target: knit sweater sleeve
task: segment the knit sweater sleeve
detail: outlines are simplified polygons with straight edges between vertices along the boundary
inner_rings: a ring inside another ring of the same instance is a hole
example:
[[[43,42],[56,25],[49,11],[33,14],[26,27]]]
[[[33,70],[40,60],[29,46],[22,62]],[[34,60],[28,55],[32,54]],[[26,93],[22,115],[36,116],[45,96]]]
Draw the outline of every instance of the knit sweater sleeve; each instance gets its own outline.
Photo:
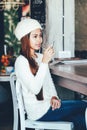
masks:
[[[47,72],[48,66],[49,65],[41,62],[40,66],[39,67],[38,71],[35,76],[32,74],[30,69],[29,64],[26,58],[22,56],[19,56],[16,61],[15,64],[15,70],[17,77],[18,79],[19,77],[19,79],[24,85],[25,86],[26,86],[28,90],[29,90],[36,95],[37,94],[38,94],[42,86],[45,79],[46,74]]]
[[[48,70],[48,74],[47,78],[49,78],[47,80],[49,81],[47,82],[49,87],[49,91],[50,97],[55,96],[58,98],[59,98],[57,94],[57,92],[53,81],[49,68]]]

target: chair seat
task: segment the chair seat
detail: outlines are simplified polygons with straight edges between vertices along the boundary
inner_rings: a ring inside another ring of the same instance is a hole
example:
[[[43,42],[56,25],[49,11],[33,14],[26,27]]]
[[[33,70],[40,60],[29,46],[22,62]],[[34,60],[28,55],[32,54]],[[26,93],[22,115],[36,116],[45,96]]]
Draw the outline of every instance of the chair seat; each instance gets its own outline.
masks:
[[[33,121],[28,119],[26,120],[25,121],[25,126],[28,128],[35,128],[44,129],[42,128],[46,129],[50,128],[48,129],[54,129],[52,130],[56,129],[60,130],[61,127],[61,130],[65,130],[63,129],[67,130],[72,128],[73,130],[73,123],[71,122],[55,121],[57,122],[49,122],[45,121],[47,122],[43,121]],[[55,129],[54,127],[55,125]]]

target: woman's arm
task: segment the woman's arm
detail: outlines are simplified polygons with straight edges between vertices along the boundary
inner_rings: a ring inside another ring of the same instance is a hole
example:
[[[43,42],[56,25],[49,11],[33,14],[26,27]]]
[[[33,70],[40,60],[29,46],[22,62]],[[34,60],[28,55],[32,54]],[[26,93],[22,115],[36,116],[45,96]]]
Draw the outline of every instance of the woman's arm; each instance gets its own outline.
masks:
[[[51,74],[49,70],[48,73],[49,77],[47,78],[49,78],[48,82],[49,88],[49,92],[51,99],[50,103],[53,111],[54,110],[57,108],[60,108],[61,104],[61,101],[58,96],[57,93],[53,80],[51,76]]]

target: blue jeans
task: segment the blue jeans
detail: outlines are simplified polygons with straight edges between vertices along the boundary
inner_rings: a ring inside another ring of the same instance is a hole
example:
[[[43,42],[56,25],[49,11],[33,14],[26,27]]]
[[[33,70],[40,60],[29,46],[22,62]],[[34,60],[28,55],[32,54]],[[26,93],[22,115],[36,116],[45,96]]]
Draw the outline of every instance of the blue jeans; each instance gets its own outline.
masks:
[[[86,130],[85,119],[85,110],[87,106],[87,103],[83,101],[71,100],[65,100],[67,101],[62,101],[61,103],[61,107],[58,109],[52,110],[52,108],[50,108],[46,114],[37,121],[70,121],[74,123],[74,130]]]

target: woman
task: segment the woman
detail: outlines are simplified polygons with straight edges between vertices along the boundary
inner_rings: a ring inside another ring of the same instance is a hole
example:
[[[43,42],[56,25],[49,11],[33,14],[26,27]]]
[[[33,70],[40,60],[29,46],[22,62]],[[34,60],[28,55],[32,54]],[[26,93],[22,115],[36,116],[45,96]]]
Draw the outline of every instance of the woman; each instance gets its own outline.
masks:
[[[84,116],[86,106],[87,108],[87,103],[80,101],[60,101],[59,96],[58,98],[57,93],[53,82],[50,73],[48,64],[54,54],[54,51],[51,45],[44,51],[44,54],[37,53],[35,52],[41,48],[42,40],[42,28],[38,21],[33,19],[31,19],[27,18],[18,23],[18,24],[15,30],[15,34],[19,41],[20,39],[21,43],[21,53],[16,60],[15,65],[15,70],[17,77],[17,82],[20,82],[22,85],[22,89],[24,100],[25,108],[27,113],[27,117],[32,120],[47,121],[71,121],[74,123],[75,129],[76,130],[85,130],[85,119]]]

